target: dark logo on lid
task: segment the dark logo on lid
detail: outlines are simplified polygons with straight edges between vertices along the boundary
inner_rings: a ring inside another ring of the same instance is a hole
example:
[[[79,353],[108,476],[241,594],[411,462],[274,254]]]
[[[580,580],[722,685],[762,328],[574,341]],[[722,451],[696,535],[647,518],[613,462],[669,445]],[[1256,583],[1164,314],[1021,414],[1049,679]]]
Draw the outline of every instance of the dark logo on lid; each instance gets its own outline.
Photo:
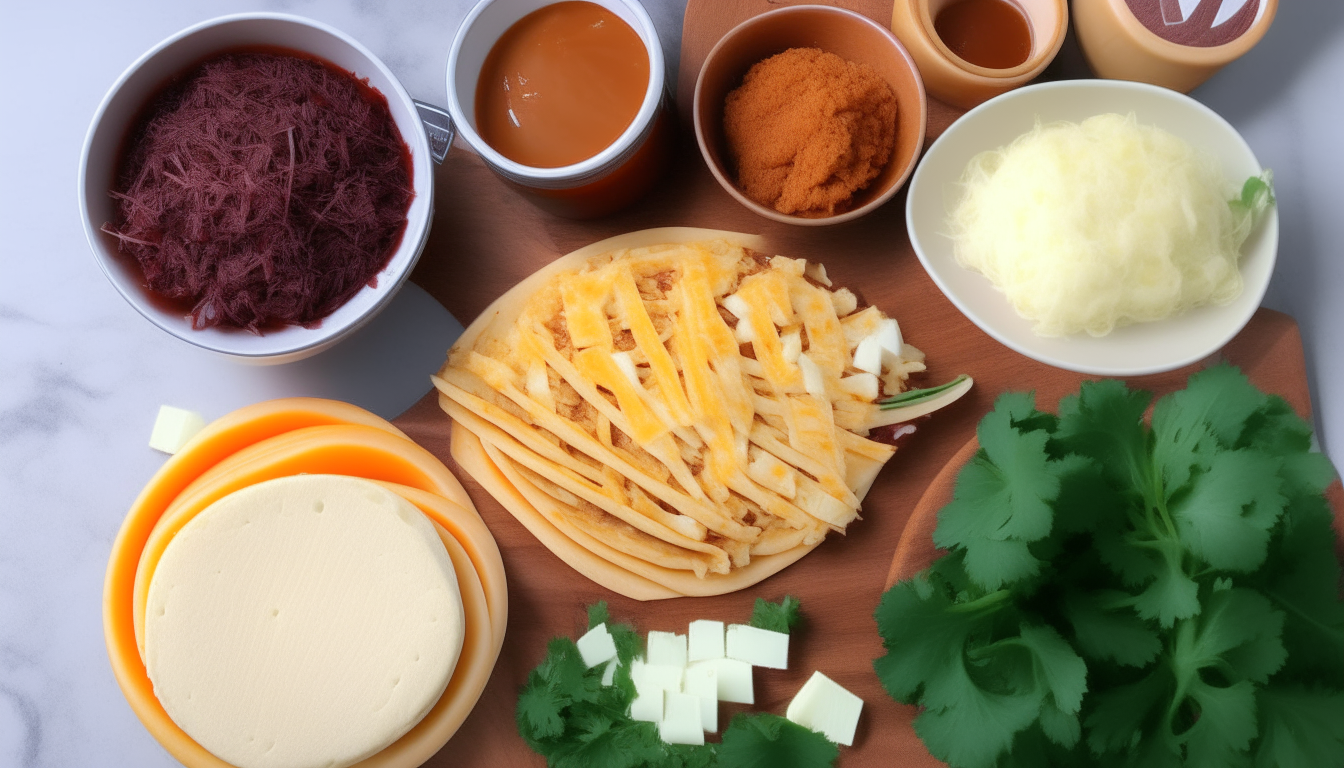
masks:
[[[1126,0],[1128,7],[1140,23],[1159,37],[1177,44],[1195,47],[1213,47],[1231,42],[1249,30],[1263,10],[1261,0]]]

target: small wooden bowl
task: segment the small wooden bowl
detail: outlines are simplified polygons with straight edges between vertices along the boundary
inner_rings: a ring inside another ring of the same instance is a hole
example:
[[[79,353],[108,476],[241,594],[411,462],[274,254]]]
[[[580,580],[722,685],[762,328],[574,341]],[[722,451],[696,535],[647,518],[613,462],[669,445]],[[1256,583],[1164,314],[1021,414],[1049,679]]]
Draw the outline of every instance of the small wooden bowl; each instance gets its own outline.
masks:
[[[923,83],[914,61],[896,37],[883,26],[855,12],[828,6],[792,6],[766,12],[738,25],[719,40],[707,56],[697,78],[693,100],[693,124],[700,151],[717,181],[740,203],[757,214],[784,223],[808,226],[832,225],[858,218],[887,202],[904,184],[914,167],[924,143],[926,119],[926,99]],[[856,193],[851,207],[842,213],[821,217],[787,215],[751,200],[737,188],[732,177],[723,122],[725,99],[755,63],[791,48],[819,48],[849,61],[871,65],[892,87],[898,104],[896,143],[887,166],[867,187]]]
[[[952,500],[956,478],[960,471],[971,459],[979,449],[978,439],[973,437],[952,456],[931,482],[918,502],[905,526],[899,539],[884,589],[889,589],[897,582],[914,576],[931,565],[943,552],[935,547],[932,537],[937,525],[939,511]]]

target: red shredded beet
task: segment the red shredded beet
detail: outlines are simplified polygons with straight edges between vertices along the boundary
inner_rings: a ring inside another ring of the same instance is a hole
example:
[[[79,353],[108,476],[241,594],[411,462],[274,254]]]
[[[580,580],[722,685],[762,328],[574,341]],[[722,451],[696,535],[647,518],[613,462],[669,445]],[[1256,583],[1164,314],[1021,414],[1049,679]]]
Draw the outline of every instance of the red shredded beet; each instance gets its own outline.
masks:
[[[230,53],[211,59],[155,99],[139,129],[131,138],[113,195],[119,202],[117,223],[103,226],[140,265],[148,288],[163,297],[189,306],[194,327],[229,326],[257,332],[287,323],[312,327],[377,278],[401,239],[412,194],[408,152],[382,95],[347,73],[312,60],[270,53]]]

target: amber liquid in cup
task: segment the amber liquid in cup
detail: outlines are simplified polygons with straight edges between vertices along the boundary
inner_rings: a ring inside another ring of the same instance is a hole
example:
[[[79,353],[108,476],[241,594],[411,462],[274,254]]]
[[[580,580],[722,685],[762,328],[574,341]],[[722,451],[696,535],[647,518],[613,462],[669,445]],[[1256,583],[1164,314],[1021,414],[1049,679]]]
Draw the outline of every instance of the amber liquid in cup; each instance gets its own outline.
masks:
[[[546,6],[523,17],[503,34],[487,55],[478,80],[475,107],[477,130],[489,145],[510,160],[536,168],[562,167],[587,160],[615,142],[633,122],[645,97],[650,77],[649,57],[640,36],[616,14],[592,2],[570,1]]]
[[[1032,40],[1030,27],[1024,12],[1009,0],[960,0],[943,8],[934,19],[935,30],[944,43],[960,58],[971,64],[992,69],[1009,69],[1024,63],[1030,57]]]

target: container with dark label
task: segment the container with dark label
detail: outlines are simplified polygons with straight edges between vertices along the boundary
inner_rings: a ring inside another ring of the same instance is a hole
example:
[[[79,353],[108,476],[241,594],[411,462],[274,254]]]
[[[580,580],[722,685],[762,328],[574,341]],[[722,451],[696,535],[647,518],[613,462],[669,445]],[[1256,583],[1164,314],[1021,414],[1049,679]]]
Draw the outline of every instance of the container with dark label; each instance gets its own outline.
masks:
[[[1074,5],[1077,36],[1091,69],[1100,77],[1140,81],[1188,92],[1227,64],[1249,51],[1263,36],[1274,19],[1278,0],[1094,0]]]

